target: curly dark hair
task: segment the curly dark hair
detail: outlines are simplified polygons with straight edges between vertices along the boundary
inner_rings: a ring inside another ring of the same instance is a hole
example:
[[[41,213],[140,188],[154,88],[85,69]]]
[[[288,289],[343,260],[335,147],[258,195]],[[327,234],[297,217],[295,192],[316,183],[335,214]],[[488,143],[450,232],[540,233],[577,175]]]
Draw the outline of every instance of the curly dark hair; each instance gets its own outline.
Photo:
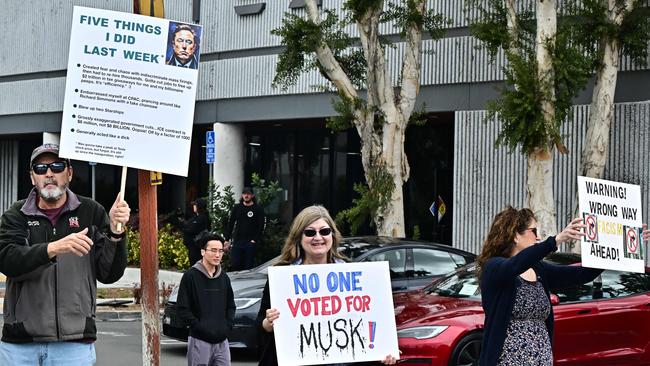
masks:
[[[528,227],[532,220],[536,220],[534,213],[530,209],[526,208],[518,210],[509,205],[502,211],[495,215],[488,234],[483,246],[482,251],[477,260],[479,268],[479,278],[482,274],[484,265],[491,257],[509,257],[515,245],[514,240],[517,234],[523,234]]]

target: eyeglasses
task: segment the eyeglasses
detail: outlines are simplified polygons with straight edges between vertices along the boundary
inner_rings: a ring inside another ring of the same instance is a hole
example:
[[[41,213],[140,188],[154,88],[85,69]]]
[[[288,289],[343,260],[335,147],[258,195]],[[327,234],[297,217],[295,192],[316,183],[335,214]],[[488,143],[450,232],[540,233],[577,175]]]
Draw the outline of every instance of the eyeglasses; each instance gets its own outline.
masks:
[[[39,175],[43,175],[47,173],[48,168],[54,173],[60,173],[64,171],[67,165],[67,163],[63,161],[59,161],[57,162],[53,162],[48,164],[40,163],[32,165],[32,170],[35,174]]]
[[[537,233],[537,227],[533,227],[535,228],[528,228],[524,231],[530,230],[537,238],[538,231]]]
[[[317,232],[322,236],[327,236],[331,234],[333,229],[329,228],[322,228],[318,230],[309,228],[303,231],[303,234],[307,237],[313,237],[315,236]]]
[[[177,38],[176,37],[175,42],[180,44],[184,43],[190,46],[194,44],[194,41],[191,39],[187,39]]]
[[[221,253],[222,255],[225,251],[224,249],[220,249],[213,248],[209,249],[203,249],[207,252],[210,252],[214,254]]]

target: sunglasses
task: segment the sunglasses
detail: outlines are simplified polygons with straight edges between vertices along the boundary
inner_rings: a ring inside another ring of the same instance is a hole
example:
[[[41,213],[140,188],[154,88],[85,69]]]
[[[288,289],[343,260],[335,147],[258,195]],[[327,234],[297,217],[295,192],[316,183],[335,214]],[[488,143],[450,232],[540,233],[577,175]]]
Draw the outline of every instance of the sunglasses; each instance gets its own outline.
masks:
[[[303,234],[307,237],[312,237],[316,236],[316,233],[319,233],[322,237],[327,236],[331,234],[333,229],[329,228],[322,228],[318,230],[309,228],[303,231]]]
[[[57,161],[59,162],[54,162],[47,164],[42,163],[32,164],[32,170],[35,174],[39,175],[43,175],[47,173],[48,168],[54,173],[60,173],[64,171],[67,166],[67,163],[63,161]]]
[[[537,238],[537,227],[533,227],[535,228],[528,228],[524,231],[530,230]]]

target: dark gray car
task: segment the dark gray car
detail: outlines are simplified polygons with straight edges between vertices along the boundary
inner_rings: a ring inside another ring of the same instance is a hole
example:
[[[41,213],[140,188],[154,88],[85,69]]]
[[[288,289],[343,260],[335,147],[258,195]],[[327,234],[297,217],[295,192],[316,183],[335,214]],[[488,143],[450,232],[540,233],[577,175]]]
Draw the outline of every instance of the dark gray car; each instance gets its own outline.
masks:
[[[355,262],[365,262],[388,261],[393,292],[412,290],[428,285],[432,280],[475,260],[474,254],[442,244],[406,239],[374,236],[344,238],[340,245],[340,252]],[[267,280],[268,267],[277,263],[279,256],[251,270],[228,273],[233,289],[237,308],[234,328],[228,339],[232,348],[247,348],[256,349],[258,342],[255,321],[259,308],[264,286]],[[169,337],[185,341],[189,331],[180,321],[176,315],[176,301],[178,288],[175,288],[165,306],[163,321],[163,334]]]

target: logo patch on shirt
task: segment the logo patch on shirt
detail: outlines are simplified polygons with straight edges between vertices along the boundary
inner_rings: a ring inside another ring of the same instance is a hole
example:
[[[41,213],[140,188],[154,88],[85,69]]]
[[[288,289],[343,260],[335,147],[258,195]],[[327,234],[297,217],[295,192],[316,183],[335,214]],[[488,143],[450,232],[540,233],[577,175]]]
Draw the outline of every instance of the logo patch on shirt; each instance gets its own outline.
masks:
[[[247,215],[249,218],[253,217],[254,214],[253,211],[249,211],[248,210]]]
[[[28,226],[37,226],[41,225],[39,223],[39,221],[27,221]]]
[[[79,222],[78,217],[73,217],[69,218],[69,227],[74,228],[78,228],[79,226]]]

